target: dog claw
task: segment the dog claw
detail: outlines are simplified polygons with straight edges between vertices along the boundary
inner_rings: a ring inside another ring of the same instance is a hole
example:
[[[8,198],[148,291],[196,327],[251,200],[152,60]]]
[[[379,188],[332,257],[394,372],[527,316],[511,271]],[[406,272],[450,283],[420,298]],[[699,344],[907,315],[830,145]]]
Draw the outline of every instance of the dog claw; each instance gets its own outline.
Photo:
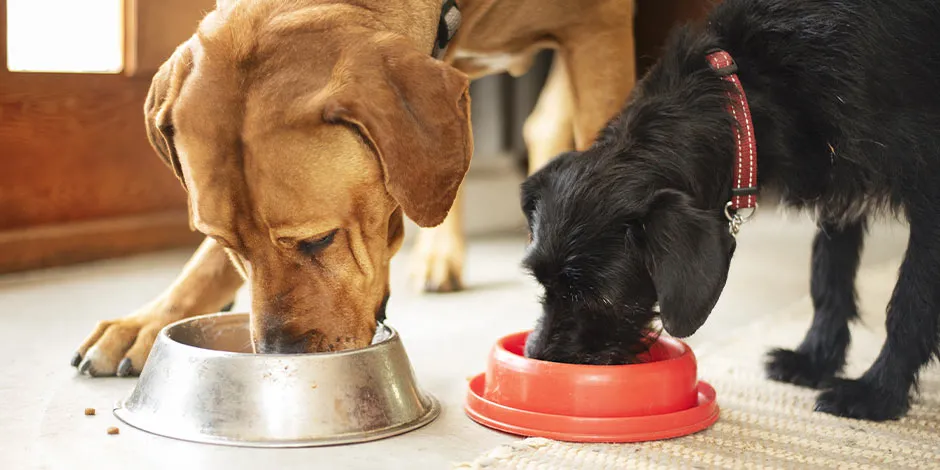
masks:
[[[843,417],[875,421],[895,420],[903,416],[909,409],[909,398],[903,393],[897,394],[862,379],[855,380],[841,379],[833,382],[830,388],[817,396],[815,411]]]
[[[125,377],[130,375],[132,367],[132,361],[128,358],[122,359],[117,368],[116,375],[119,377]]]
[[[80,363],[81,365],[82,359],[82,355],[77,352],[72,356],[70,364],[73,367],[78,367]]]
[[[812,357],[799,351],[778,348],[770,351],[766,356],[765,369],[766,376],[772,380],[812,388],[823,388],[832,381],[841,368],[831,364],[822,364],[818,361],[814,361]],[[842,361],[835,361],[837,365]]]
[[[93,375],[92,367],[91,361],[87,358],[81,362],[79,366],[79,373],[82,374],[88,373],[89,375]]]
[[[425,282],[424,287],[424,292],[435,293],[450,293],[459,291],[463,289],[462,283],[459,276],[455,273],[448,273],[447,279],[441,283],[437,283],[430,279]]]
[[[462,283],[458,274],[452,272],[448,274],[448,282],[450,286],[452,291],[459,291],[463,289]]]

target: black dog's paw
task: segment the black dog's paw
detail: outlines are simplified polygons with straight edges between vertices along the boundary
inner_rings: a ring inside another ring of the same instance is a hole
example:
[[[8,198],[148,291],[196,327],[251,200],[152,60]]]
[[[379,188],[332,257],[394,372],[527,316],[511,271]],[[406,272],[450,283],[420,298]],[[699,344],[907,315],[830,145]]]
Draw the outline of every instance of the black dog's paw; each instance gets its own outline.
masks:
[[[866,380],[846,380],[842,379],[833,383],[830,388],[819,395],[814,410],[838,416],[875,421],[881,421],[897,419],[903,416],[909,410],[909,398],[906,393],[892,393]]]
[[[825,367],[815,363],[809,355],[801,352],[781,348],[772,350],[767,355],[765,369],[768,379],[811,388],[821,388],[832,381],[836,371],[834,367]]]

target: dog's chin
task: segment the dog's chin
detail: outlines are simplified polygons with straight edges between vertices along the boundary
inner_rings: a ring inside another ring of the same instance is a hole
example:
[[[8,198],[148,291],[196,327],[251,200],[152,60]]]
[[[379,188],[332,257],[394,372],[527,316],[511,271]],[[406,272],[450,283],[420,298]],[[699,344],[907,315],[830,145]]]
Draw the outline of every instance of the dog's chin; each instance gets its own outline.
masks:
[[[338,352],[364,348],[371,345],[375,339],[376,329],[369,330],[365,326],[355,330],[359,334],[338,334],[330,335],[318,329],[311,329],[297,336],[267,335],[269,341],[259,341],[254,344],[255,351],[262,353],[289,354],[300,354]],[[376,327],[380,328],[386,318],[386,310],[389,296],[387,293],[375,311]]]
[[[588,331],[582,330],[575,334],[570,330],[557,334],[544,335],[536,329],[528,338],[525,349],[525,357],[552,362],[588,365],[620,365],[640,363],[642,354],[646,352],[658,336],[658,330],[649,325],[641,327],[621,323],[618,328],[611,328],[602,333],[592,328]]]
[[[649,347],[633,348],[614,347],[595,351],[588,351],[570,350],[560,345],[549,349],[534,351],[526,350],[526,357],[539,360],[551,362],[584,365],[619,365],[641,363],[640,355]]]
[[[329,336],[316,329],[312,329],[302,334],[294,337],[268,335],[268,340],[255,341],[253,345],[255,352],[263,354],[302,354],[336,352],[363,348],[371,345],[373,336],[362,334],[355,336]]]
[[[634,364],[642,362],[634,352],[615,349],[588,353],[577,353],[566,360],[557,360],[552,362],[561,362],[573,364],[590,365],[619,365]]]

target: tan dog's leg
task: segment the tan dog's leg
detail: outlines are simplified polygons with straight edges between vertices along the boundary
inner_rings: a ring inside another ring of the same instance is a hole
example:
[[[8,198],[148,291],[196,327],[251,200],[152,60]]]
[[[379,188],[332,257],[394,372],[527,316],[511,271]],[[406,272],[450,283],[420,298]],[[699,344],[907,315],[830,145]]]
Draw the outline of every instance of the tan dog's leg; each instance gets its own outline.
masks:
[[[524,124],[523,135],[527,148],[530,174],[535,172],[560,153],[574,149],[574,129],[573,125],[574,103],[567,71],[567,67],[561,54],[556,53],[548,76],[535,107]]]
[[[422,289],[427,292],[452,292],[462,289],[462,276],[465,253],[462,213],[463,209],[463,188],[461,188],[448,215],[440,225],[432,228],[421,229],[415,244],[410,263],[410,279],[417,289]]]
[[[561,54],[556,54],[550,72],[535,108],[525,122],[523,132],[528,151],[530,173],[534,172],[560,153],[572,149],[574,142],[574,103],[567,67]],[[417,239],[411,261],[411,278],[418,288],[430,292],[450,292],[462,289],[461,277],[464,263],[465,247],[462,218],[462,189],[450,213],[440,226],[429,229],[422,229]]]
[[[617,114],[624,105],[636,81],[634,35],[632,21],[628,21],[613,28],[588,33],[567,45],[562,51],[567,65],[574,96],[574,134],[576,148],[583,149],[590,146],[606,123]]]
[[[527,120],[524,132],[530,160],[530,171],[535,171],[559,153],[571,148],[572,135],[576,149],[583,149],[590,145],[598,133],[624,104],[635,83],[635,50],[632,24],[628,23],[617,28],[591,33],[557,54],[547,81],[534,111]],[[465,254],[465,243],[462,224],[462,190],[445,221],[437,227],[420,231],[411,260],[411,279],[419,287],[429,292],[450,292],[462,288],[461,278]]]
[[[206,238],[186,265],[181,274],[171,286],[154,300],[131,315],[115,320],[101,321],[78,349],[71,364],[92,376],[131,375],[139,374],[148,356],[156,336],[163,327],[170,323],[191,316],[218,311],[232,301],[238,289],[244,282],[222,248],[210,238]]]

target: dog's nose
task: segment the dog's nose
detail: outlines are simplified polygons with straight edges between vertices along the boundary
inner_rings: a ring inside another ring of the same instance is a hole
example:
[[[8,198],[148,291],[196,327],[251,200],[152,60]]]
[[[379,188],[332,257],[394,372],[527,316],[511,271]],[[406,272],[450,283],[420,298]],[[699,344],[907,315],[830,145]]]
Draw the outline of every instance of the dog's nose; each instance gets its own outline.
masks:
[[[318,331],[314,330],[310,332],[300,335],[286,331],[281,328],[266,328],[255,340],[255,346],[256,352],[266,354],[297,354],[311,352],[316,352],[317,346],[324,335]]]
[[[327,352],[334,352],[367,346],[370,342],[357,337],[345,336],[329,336],[322,332],[314,329],[299,335],[277,328],[268,328],[255,339],[255,352],[266,354],[293,354]]]
[[[264,354],[298,354],[307,352],[307,345],[305,341],[299,341],[291,339],[287,339],[277,336],[277,334],[269,334],[267,333],[257,340],[255,346],[256,352]]]

